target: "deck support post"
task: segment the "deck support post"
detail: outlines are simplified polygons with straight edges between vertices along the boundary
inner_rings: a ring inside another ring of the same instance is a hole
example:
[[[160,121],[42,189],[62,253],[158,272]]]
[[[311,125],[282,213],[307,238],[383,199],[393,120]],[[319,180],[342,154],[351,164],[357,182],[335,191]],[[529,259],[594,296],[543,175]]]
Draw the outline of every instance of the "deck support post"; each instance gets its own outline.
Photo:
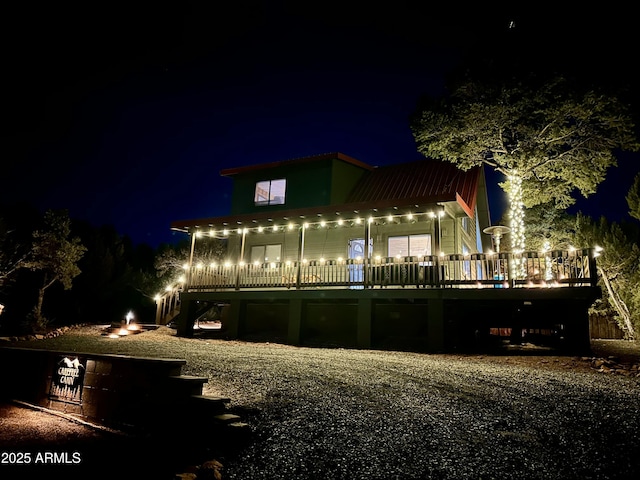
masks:
[[[372,313],[372,302],[371,298],[360,298],[358,301],[357,328],[357,344],[358,348],[367,349],[371,347]]]
[[[181,303],[180,313],[179,314],[177,324],[177,330],[176,335],[182,337],[193,337],[193,328],[195,321],[195,309],[193,304],[194,302],[190,300]]]
[[[433,353],[445,351],[445,339],[444,316],[444,302],[440,294],[435,298],[431,298],[428,300],[427,313],[427,347],[428,351]]]
[[[302,309],[302,301],[299,299],[291,299],[289,302],[288,329],[288,335],[287,340],[290,345],[299,345],[301,338]]]
[[[246,306],[244,301],[239,299],[235,299],[230,302],[228,315],[225,327],[229,339],[236,339],[239,337],[240,321],[242,315],[246,310]]]

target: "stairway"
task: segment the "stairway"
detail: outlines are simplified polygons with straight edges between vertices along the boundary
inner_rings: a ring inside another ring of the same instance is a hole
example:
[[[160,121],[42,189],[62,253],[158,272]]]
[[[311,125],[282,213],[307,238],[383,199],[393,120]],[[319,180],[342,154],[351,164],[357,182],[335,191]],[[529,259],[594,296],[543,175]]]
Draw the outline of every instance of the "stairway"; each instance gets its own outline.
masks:
[[[169,405],[173,420],[169,425],[165,424],[152,433],[164,435],[170,434],[182,439],[187,438],[202,447],[215,447],[227,449],[234,448],[250,438],[250,426],[236,413],[229,408],[230,398],[214,396],[203,394],[203,387],[208,381],[208,377],[192,376],[180,374],[167,377],[166,381],[163,386],[165,400],[164,405]]]

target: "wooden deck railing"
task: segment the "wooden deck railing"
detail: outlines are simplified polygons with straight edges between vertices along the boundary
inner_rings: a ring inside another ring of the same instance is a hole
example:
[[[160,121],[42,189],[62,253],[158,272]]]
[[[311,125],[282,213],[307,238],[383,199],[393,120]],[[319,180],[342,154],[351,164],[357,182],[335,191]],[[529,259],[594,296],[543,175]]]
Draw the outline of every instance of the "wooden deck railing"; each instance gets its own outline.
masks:
[[[195,265],[188,269],[184,291],[205,291],[255,289],[354,288],[382,288],[386,287],[403,288],[483,288],[489,286],[504,288],[543,286],[596,286],[597,280],[594,249],[526,252],[516,256],[510,253],[431,256],[417,257],[388,257],[368,259],[326,260],[229,265]]]

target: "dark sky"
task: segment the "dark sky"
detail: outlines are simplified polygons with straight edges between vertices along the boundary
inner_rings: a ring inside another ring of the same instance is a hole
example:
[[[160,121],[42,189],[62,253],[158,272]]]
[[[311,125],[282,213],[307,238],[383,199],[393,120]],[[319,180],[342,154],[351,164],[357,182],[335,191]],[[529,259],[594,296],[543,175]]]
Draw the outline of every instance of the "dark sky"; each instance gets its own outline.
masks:
[[[576,62],[586,75],[629,78],[637,44],[632,32],[632,13],[517,11],[430,6],[411,7],[402,2],[374,7],[372,3],[326,2],[310,7],[307,2],[253,1],[219,8],[216,2],[152,4],[148,7],[91,2],[66,6],[61,2],[3,8],[1,35],[3,73],[0,202],[30,201],[40,208],[67,208],[73,218],[87,220],[97,226],[110,223],[122,234],[153,246],[178,238],[169,230],[170,221],[228,214],[231,180],[219,176],[220,169],[338,151],[375,166],[419,159],[407,119],[422,94],[437,95],[443,91],[444,76],[472,51],[492,51],[494,55],[514,55],[512,32],[527,40],[531,64],[540,65],[547,61]],[[601,193],[580,207],[619,218],[627,213],[624,197],[637,170],[635,157],[628,156],[601,187]],[[490,193],[492,220],[497,223],[504,207],[504,193],[493,188]]]

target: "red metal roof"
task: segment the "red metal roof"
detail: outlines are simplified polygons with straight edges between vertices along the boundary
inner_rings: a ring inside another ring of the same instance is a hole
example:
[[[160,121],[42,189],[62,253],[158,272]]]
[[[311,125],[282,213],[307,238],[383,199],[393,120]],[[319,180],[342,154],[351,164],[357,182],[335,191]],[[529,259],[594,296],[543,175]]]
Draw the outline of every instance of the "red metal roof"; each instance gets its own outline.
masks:
[[[422,204],[454,201],[459,203],[468,215],[472,218],[475,206],[480,169],[476,168],[466,171],[461,170],[451,163],[426,159],[413,162],[375,168],[362,179],[348,199],[348,203],[364,203],[374,205],[380,202],[391,200]]]

